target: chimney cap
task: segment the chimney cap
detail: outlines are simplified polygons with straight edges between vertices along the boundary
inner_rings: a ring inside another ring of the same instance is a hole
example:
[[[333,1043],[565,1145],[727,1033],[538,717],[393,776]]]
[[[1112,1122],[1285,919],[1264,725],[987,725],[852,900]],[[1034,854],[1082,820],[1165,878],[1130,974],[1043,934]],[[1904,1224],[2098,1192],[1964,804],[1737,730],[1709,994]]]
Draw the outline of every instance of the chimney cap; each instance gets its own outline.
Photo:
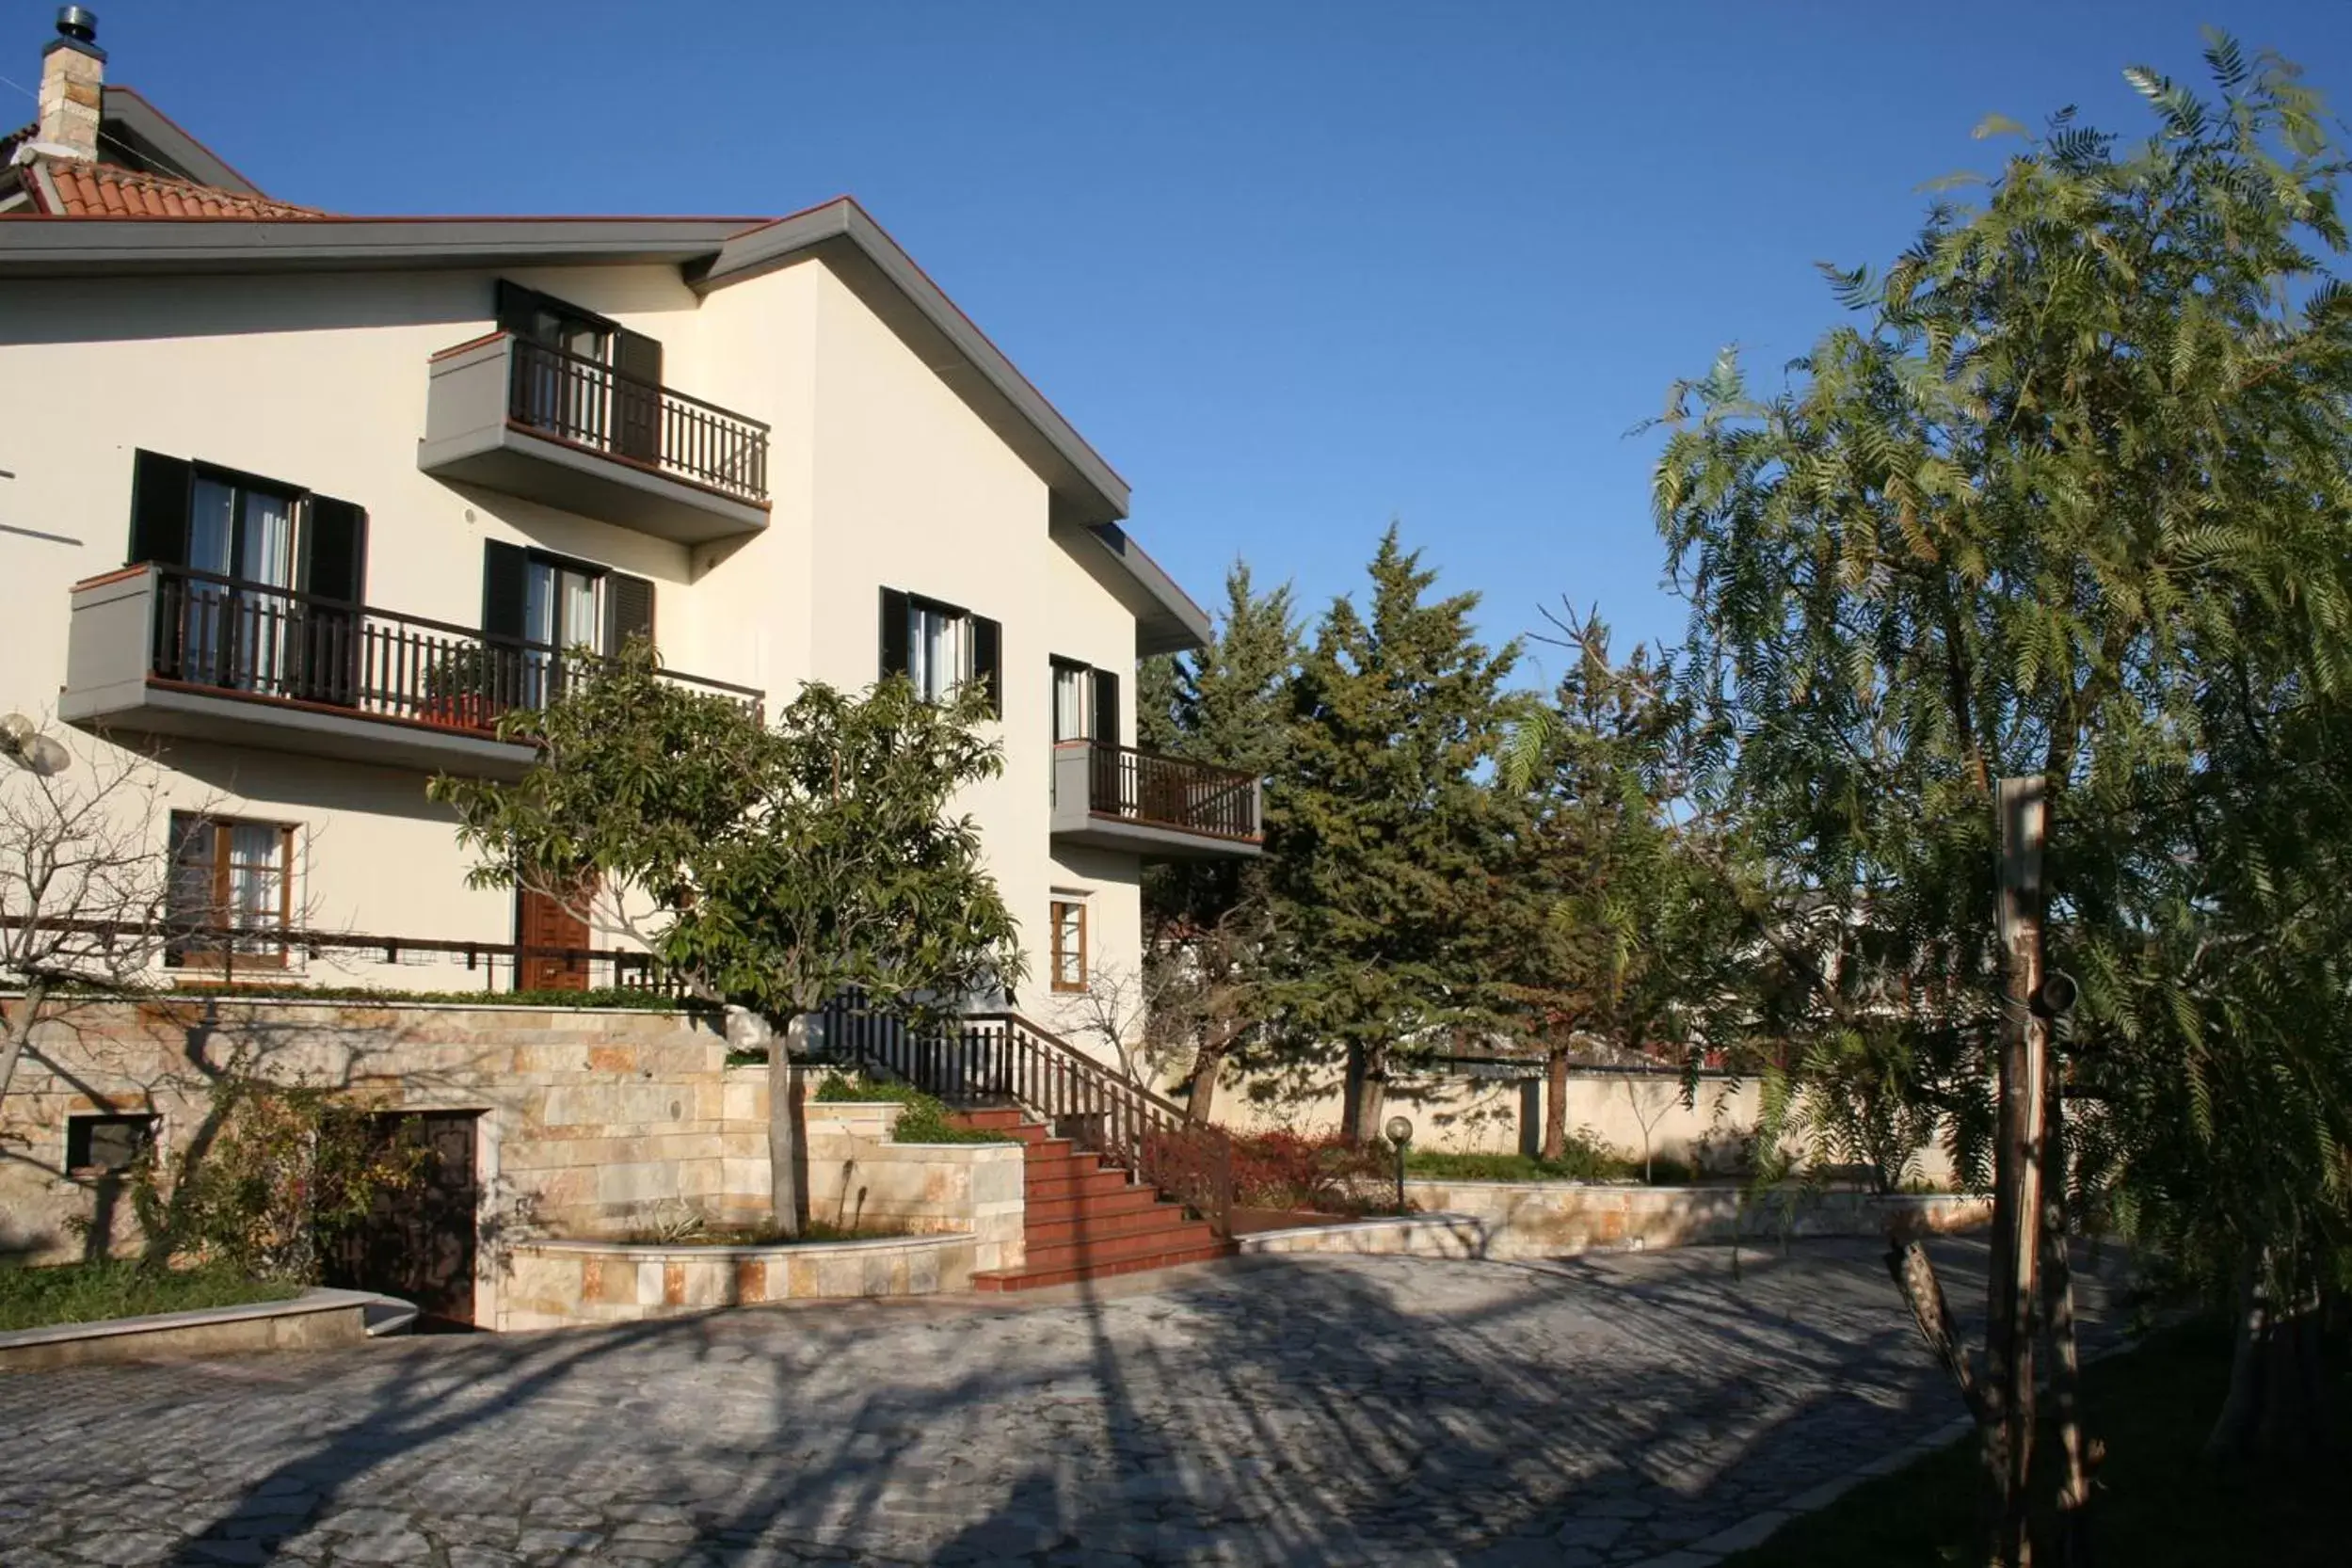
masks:
[[[59,7],[55,24],[56,33],[63,38],[86,44],[94,42],[98,20],[97,15],[86,7],[69,4]]]

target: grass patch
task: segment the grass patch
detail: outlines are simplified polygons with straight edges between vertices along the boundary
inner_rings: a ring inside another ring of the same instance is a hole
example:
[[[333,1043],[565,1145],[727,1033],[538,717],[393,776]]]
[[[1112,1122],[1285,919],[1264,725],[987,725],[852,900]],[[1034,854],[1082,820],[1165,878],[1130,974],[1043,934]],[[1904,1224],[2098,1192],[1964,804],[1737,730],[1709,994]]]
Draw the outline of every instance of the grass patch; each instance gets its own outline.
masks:
[[[46,1267],[0,1269],[0,1332],[290,1299],[301,1293],[300,1285],[255,1281],[232,1270],[216,1266],[176,1271],[146,1268],[133,1261],[106,1261]]]
[[[1005,1133],[961,1128],[952,1124],[944,1102],[909,1085],[860,1076],[834,1074],[822,1080],[812,1097],[820,1103],[889,1102],[905,1106],[893,1129],[892,1142],[900,1144],[990,1144],[1016,1143],[1021,1140]]]
[[[2338,1568],[2352,1538],[2352,1497],[2340,1455],[2298,1468],[2271,1462],[2229,1465],[2208,1464],[2200,1451],[2227,1391],[2231,1346],[2226,1326],[2203,1322],[2161,1334],[2133,1352],[2085,1368],[2085,1406],[2090,1432],[2108,1446],[2092,1503],[2091,1542],[2098,1560],[2139,1568],[2206,1568],[2224,1563],[2260,1563],[2264,1568]],[[1981,1479],[1973,1436],[1895,1474],[1864,1483],[1824,1511],[1794,1520],[1763,1546],[1726,1559],[1722,1568],[1874,1568],[1975,1563]],[[2339,1364],[2334,1388],[2342,1410],[2352,1386]],[[2059,1560],[2056,1542],[2038,1542],[2036,1560]],[[2056,1440],[2045,1436],[2037,1454],[2053,1455]]]
[[[1611,1181],[1641,1178],[1644,1169],[1640,1161],[1629,1160],[1589,1141],[1571,1138],[1560,1160],[1546,1160],[1521,1154],[1461,1153],[1409,1149],[1405,1162],[1408,1176],[1433,1179],[1527,1182],[1552,1181]],[[1680,1161],[1660,1158],[1650,1162],[1650,1180],[1653,1185],[1683,1185],[1693,1179],[1691,1170]]]

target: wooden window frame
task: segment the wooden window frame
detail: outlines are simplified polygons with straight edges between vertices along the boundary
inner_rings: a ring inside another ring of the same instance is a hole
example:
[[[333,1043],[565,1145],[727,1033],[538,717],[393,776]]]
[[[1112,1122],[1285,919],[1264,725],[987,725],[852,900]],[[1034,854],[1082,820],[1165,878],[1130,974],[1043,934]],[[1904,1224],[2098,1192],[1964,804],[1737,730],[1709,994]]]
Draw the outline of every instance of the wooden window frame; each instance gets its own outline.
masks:
[[[169,893],[177,894],[183,833],[200,828],[212,834],[211,915],[224,915],[232,911],[236,865],[232,850],[234,827],[273,827],[278,832],[280,893],[275,951],[236,952],[234,937],[223,938],[214,935],[174,942],[167,947],[166,964],[176,967],[232,969],[239,967],[281,969],[291,966],[291,951],[283,936],[292,927],[296,824],[175,809],[168,817],[167,854],[170,856]],[[258,940],[269,940],[271,927],[251,927]],[[185,919],[184,913],[172,905],[168,895],[167,907],[171,920]],[[205,924],[229,924],[226,919],[204,920]]]
[[[1052,992],[1059,994],[1079,994],[1086,991],[1091,978],[1088,949],[1088,900],[1081,896],[1055,896],[1049,902],[1049,985]],[[1076,910],[1076,954],[1070,954],[1064,945],[1064,910]],[[1076,959],[1077,980],[1064,981],[1064,959],[1072,956]]]

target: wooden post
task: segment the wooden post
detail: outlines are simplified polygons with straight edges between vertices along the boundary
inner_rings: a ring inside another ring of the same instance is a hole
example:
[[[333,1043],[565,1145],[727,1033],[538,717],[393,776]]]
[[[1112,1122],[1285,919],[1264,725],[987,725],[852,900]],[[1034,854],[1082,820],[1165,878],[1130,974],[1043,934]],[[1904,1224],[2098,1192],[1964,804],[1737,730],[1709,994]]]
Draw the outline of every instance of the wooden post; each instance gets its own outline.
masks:
[[[2080,1368],[2072,1287],[2066,1191],[2065,1118],[2061,1086],[2056,1070],[2050,1072],[2041,1177],[2043,1210],[2041,1280],[2042,1320],[2052,1352],[2049,1390],[2056,1422],[2062,1463],[2058,1487],[2058,1547],[2062,1568],[2089,1568],[2090,1555],[2088,1513],[2096,1447],[2086,1438],[2080,1405]]]
[[[1994,1208],[1988,1305],[1985,1455],[1992,1503],[1992,1562],[1999,1568],[2029,1568],[2028,1483],[2034,1432],[2033,1338],[2041,1224],[2041,1178],[2047,1029],[2030,1006],[2041,979],[2042,859],[2048,816],[2043,778],[2033,776],[1999,780],[1996,800],[1999,839],[1997,923],[2004,970]]]

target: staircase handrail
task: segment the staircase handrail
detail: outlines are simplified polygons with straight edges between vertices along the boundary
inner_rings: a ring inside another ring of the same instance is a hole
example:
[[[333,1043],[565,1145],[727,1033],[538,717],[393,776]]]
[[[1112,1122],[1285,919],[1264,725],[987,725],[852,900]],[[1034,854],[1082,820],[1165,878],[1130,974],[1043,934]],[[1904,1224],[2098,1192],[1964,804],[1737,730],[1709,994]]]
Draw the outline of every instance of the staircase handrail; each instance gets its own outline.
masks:
[[[825,1016],[845,1026],[838,1042],[828,1021],[827,1040],[949,1103],[1003,1097],[1050,1124],[1056,1132],[1193,1208],[1221,1238],[1230,1238],[1234,1196],[1231,1139],[1222,1128],[1193,1118],[1184,1107],[1112,1070],[1092,1056],[1015,1011],[963,1014],[944,1030],[920,1033],[901,1020],[844,1004],[826,1010]]]

